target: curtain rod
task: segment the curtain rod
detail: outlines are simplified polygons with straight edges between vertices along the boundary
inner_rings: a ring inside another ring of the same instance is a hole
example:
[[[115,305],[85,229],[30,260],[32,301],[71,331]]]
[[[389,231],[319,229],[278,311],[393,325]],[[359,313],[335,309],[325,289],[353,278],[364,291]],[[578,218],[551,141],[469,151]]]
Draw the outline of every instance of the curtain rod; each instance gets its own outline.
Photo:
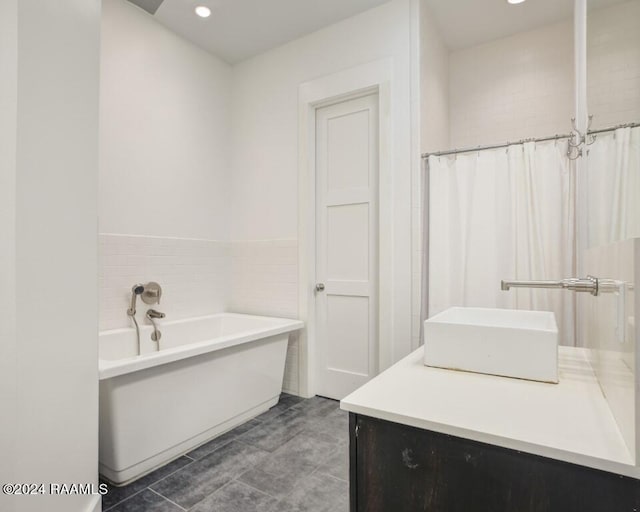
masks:
[[[430,156],[442,156],[460,153],[480,151],[483,150],[505,148],[514,145],[518,145],[530,142],[541,142],[553,140],[566,139],[570,138],[572,134],[555,134],[557,135],[540,138],[535,138],[521,139],[514,142],[509,142],[500,144],[480,146],[434,152],[422,153],[422,159],[427,158]],[[588,131],[588,134],[595,134],[607,132],[622,128],[632,128],[640,126],[640,123],[629,123],[601,129]]]

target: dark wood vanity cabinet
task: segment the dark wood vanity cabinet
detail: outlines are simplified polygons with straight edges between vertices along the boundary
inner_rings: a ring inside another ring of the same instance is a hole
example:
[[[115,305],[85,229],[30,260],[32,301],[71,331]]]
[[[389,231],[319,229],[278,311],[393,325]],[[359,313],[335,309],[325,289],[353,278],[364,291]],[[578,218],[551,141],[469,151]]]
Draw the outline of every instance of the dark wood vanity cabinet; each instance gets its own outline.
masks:
[[[350,412],[350,512],[622,512],[640,512],[640,480],[633,479],[564,462],[356,414]]]

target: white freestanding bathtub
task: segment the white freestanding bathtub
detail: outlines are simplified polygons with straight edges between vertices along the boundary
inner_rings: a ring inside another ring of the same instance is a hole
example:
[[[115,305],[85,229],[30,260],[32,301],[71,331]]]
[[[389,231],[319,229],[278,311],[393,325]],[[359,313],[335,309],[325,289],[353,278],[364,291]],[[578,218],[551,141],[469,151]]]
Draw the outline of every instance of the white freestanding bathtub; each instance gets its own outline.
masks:
[[[134,328],[102,331],[99,336],[100,409],[100,438],[99,461],[100,473],[110,481],[119,485],[125,484],[275,405],[281,391],[289,332],[302,328],[303,323],[296,320],[225,313],[176,321],[159,322],[162,335],[159,348],[151,339],[152,326],[141,326],[141,355],[137,355],[137,342]]]

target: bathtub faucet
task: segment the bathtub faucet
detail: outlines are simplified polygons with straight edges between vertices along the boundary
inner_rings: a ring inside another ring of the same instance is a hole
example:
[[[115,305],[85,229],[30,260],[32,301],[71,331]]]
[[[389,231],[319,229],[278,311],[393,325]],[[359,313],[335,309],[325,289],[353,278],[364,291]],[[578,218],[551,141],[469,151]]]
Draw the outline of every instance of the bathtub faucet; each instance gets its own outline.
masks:
[[[132,287],[130,305],[127,310],[127,314],[133,322],[136,330],[137,347],[138,356],[141,354],[140,345],[140,332],[138,323],[136,319],[136,305],[138,295],[144,303],[151,305],[160,303],[160,299],[162,295],[162,287],[156,282],[149,282],[145,284],[136,284]],[[159,318],[164,318],[165,314],[153,310],[149,310],[146,316],[151,321],[154,326],[154,332],[152,336],[153,341],[158,341],[161,335],[157,329],[153,320]]]
[[[155,320],[158,319],[162,319],[166,317],[165,313],[160,312],[154,309],[149,309],[146,314],[146,318],[152,323],[153,327],[153,331],[151,337],[152,341],[159,342],[162,335],[160,331],[157,327]]]
[[[136,305],[137,297],[140,296],[141,300],[148,305],[159,304],[162,294],[162,287],[156,282],[149,282],[145,284],[135,284],[132,288],[130,306],[127,311],[127,316],[134,317],[136,313]]]

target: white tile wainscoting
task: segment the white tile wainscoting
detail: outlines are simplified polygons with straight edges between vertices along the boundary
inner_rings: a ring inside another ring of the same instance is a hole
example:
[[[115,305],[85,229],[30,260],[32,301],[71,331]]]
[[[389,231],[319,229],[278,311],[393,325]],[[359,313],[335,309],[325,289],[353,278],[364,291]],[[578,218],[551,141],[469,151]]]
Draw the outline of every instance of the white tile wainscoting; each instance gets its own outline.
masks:
[[[100,330],[130,327],[130,321],[126,314],[132,285],[139,282],[157,281],[163,286],[163,294],[159,310],[167,313],[168,318],[177,319],[228,311],[289,318],[298,318],[297,287],[298,279],[297,240],[225,241],[111,234],[100,234],[99,288],[100,292]],[[298,352],[298,334],[290,336],[283,388],[287,392],[298,393],[299,385]]]
[[[226,308],[230,278],[230,251],[228,242],[194,239],[100,234],[99,286],[100,292],[100,330],[130,327],[130,321],[126,314],[131,295],[131,288],[134,284],[156,281],[163,287],[161,302],[157,309],[166,313],[168,318],[177,319],[221,312]]]

